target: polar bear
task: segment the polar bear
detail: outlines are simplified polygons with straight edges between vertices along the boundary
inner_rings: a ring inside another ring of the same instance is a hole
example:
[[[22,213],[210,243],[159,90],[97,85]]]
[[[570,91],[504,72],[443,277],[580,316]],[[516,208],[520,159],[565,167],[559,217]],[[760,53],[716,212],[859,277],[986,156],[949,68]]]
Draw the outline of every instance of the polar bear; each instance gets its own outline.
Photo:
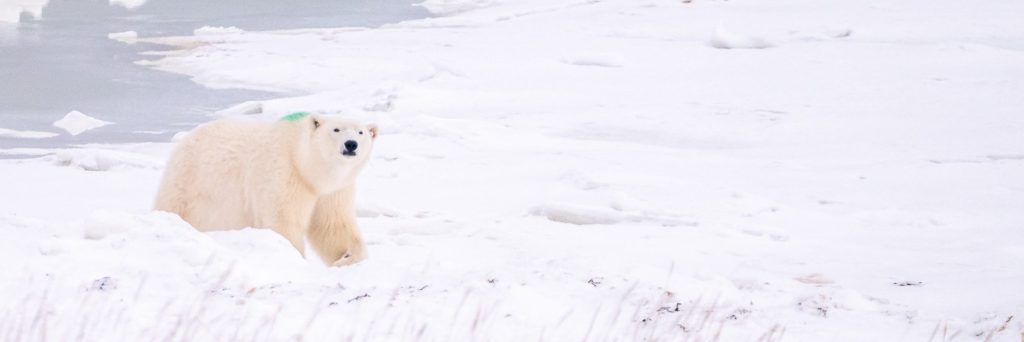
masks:
[[[366,259],[367,252],[356,222],[354,202],[356,178],[369,159],[378,131],[378,126],[335,117],[295,113],[273,123],[244,121],[239,119],[222,119],[196,127],[179,143],[168,162],[155,203],[155,209],[176,214],[200,231],[240,229],[247,227],[270,228],[283,236],[303,255],[306,238],[326,264],[337,266],[347,265]]]

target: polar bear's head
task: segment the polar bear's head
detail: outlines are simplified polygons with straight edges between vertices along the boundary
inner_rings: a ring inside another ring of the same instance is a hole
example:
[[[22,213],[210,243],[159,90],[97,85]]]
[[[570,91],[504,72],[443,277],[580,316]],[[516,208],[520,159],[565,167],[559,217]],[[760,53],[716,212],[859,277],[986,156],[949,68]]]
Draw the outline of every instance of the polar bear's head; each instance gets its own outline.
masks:
[[[378,134],[378,127],[374,124],[364,124],[356,121],[336,117],[320,116],[312,116],[313,130],[313,142],[324,158],[331,160],[339,166],[361,166],[367,161],[372,150],[374,141]]]
[[[367,124],[354,120],[346,119],[334,116],[311,115],[303,120],[309,129],[310,139],[306,148],[311,152],[309,156],[320,160],[317,164],[325,167],[322,171],[326,172],[327,179],[322,179],[331,185],[321,183],[329,189],[351,183],[355,178],[369,159],[375,140],[378,135],[378,127],[374,124]]]

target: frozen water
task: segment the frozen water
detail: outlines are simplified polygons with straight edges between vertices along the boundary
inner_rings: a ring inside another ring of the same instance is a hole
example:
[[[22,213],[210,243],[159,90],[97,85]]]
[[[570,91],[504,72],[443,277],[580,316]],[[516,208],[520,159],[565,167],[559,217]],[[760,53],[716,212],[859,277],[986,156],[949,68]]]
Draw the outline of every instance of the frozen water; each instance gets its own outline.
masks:
[[[211,2],[196,0],[153,0],[149,1],[21,1],[14,5],[2,4],[0,10],[20,14],[6,15],[20,20],[0,20],[0,98],[0,113],[5,129],[16,131],[52,131],[51,124],[73,109],[88,113],[103,113],[102,118],[118,124],[75,136],[63,135],[46,139],[28,139],[22,134],[0,134],[0,148],[25,147],[60,147],[68,144],[167,141],[176,133],[211,119],[207,114],[247,100],[274,97],[267,93],[249,90],[210,89],[194,84],[185,76],[155,71],[132,63],[145,57],[140,52],[167,48],[150,44],[129,45],[112,39],[132,41],[137,36],[187,35],[205,26],[235,27],[245,30],[340,26],[375,26],[428,15],[425,9],[411,6],[411,1],[379,1],[363,0],[339,2],[326,0],[304,1],[296,4],[264,0],[256,1],[231,0]]]

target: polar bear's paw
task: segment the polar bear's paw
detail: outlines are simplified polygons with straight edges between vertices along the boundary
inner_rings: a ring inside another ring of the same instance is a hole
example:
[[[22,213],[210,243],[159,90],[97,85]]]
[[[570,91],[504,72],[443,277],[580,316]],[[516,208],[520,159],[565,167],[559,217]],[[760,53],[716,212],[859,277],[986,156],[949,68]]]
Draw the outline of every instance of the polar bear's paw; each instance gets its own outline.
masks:
[[[335,267],[346,266],[357,263],[366,259],[368,254],[365,252],[365,248],[359,248],[357,247],[343,253],[341,257],[331,265]]]

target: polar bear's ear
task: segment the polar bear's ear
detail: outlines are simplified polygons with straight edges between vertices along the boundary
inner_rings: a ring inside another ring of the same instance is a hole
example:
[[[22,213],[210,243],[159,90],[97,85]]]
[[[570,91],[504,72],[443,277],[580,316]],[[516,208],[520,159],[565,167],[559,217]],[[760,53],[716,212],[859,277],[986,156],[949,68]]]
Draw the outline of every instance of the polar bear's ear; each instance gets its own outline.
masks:
[[[379,130],[378,126],[375,124],[369,124],[367,128],[369,131],[372,139],[374,139],[378,136]]]
[[[320,127],[320,118],[316,115],[312,115],[310,116],[312,121],[314,130]]]

